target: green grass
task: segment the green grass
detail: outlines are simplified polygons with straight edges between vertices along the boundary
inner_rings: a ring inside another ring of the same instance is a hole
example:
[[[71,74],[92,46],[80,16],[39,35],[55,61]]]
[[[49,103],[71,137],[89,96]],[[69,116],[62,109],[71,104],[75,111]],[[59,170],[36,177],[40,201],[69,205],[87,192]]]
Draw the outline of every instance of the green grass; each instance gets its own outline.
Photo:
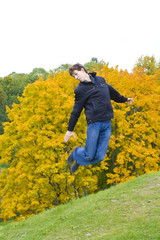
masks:
[[[147,174],[122,184],[112,187],[111,188],[68,203],[64,205],[45,211],[37,216],[31,217],[25,221],[14,223],[10,222],[6,223],[0,223],[0,240],[63,240],[67,239],[72,240],[83,240],[88,239],[103,240],[160,240],[160,172],[154,172],[156,173]]]

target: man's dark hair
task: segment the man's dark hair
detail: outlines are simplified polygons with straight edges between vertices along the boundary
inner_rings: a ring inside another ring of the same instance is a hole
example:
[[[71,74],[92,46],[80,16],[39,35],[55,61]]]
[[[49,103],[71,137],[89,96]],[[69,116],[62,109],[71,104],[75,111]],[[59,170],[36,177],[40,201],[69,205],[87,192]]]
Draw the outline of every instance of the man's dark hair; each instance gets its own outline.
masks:
[[[72,77],[73,76],[73,72],[74,70],[81,71],[82,67],[86,73],[88,73],[85,67],[82,65],[78,63],[76,64],[75,64],[70,67],[69,68],[69,73]]]

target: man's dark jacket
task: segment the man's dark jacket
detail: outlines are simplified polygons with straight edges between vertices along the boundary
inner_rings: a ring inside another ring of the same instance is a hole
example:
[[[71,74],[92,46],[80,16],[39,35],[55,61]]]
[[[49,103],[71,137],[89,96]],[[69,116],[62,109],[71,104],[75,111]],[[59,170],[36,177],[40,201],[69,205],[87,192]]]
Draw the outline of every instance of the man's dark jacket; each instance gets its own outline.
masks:
[[[76,87],[74,91],[75,95],[75,103],[70,117],[68,129],[69,131],[73,131],[74,128],[80,115],[83,108],[84,106],[86,118],[88,124],[96,122],[100,122],[108,120],[112,118],[113,118],[113,109],[111,104],[111,100],[114,100],[115,102],[122,103],[127,101],[127,98],[121,95],[110,85],[106,83],[104,78],[99,76],[96,76],[96,73],[92,73],[88,74],[90,75],[92,81],[90,82],[80,82],[78,86]]]

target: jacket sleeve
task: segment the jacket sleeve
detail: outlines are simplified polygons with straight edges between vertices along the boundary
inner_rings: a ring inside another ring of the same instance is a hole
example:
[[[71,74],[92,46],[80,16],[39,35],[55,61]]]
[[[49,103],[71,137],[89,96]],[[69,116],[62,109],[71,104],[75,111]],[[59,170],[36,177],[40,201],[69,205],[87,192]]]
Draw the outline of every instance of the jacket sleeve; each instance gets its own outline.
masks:
[[[117,90],[114,89],[111,85],[107,84],[109,89],[111,100],[115,100],[114,101],[119,103],[123,103],[127,101],[127,98],[121,95],[120,94]]]
[[[84,94],[78,92],[76,93],[75,94],[75,101],[72,112],[70,118],[68,127],[68,131],[73,131],[76,124],[81,113],[84,106],[85,100]]]

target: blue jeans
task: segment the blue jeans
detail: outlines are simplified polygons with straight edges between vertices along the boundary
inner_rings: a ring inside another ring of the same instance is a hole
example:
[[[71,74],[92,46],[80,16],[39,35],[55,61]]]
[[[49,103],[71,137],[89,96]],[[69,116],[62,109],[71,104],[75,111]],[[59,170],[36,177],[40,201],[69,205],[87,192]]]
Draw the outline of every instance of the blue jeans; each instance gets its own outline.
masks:
[[[111,120],[108,120],[104,122],[96,122],[92,124],[88,124],[87,127],[87,137],[85,147],[80,147],[76,148],[73,152],[73,157],[74,159],[78,164],[83,166],[97,163],[101,162],[104,158],[106,154],[108,148],[108,144],[110,139],[111,133]]]

